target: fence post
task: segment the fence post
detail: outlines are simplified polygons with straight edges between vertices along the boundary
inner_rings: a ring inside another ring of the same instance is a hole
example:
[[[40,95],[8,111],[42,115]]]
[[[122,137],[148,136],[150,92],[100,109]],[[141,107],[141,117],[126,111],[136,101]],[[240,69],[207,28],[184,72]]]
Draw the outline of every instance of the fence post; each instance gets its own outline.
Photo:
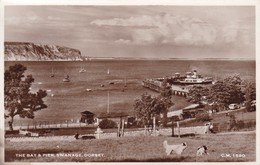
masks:
[[[172,116],[172,137],[174,137],[174,121]]]
[[[177,126],[178,132],[178,136],[180,139],[180,130],[179,121],[177,121]]]
[[[118,126],[117,133],[117,137],[120,137],[120,122],[117,122],[117,128]]]
[[[122,119],[122,129],[121,136],[124,136],[124,119]]]
[[[156,127],[155,129],[156,125],[156,121],[154,116],[153,119],[153,132],[155,137],[156,135]]]

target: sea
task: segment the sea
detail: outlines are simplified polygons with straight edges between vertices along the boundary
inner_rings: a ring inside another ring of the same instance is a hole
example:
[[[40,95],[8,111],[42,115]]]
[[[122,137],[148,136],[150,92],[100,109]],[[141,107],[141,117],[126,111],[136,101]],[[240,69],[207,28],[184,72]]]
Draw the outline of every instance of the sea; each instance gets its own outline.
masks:
[[[32,74],[35,80],[31,88],[31,92],[35,92],[41,89],[46,90],[48,95],[44,100],[48,108],[42,110],[35,113],[35,119],[22,119],[16,115],[15,120],[16,124],[22,123],[25,124],[34,121],[54,121],[65,120],[80,119],[82,111],[90,111],[94,113],[98,113],[110,111],[134,113],[133,106],[134,100],[140,98],[143,93],[157,94],[147,89],[142,87],[142,81],[146,79],[172,76],[177,72],[184,76],[185,72],[196,70],[199,75],[210,77],[216,80],[220,80],[238,73],[243,80],[254,82],[256,81],[256,63],[254,60],[250,61],[240,60],[111,60],[74,61],[5,61],[5,71],[10,66],[19,63],[27,67],[25,75]],[[69,76],[71,82],[63,82],[64,77]],[[87,71],[83,73],[79,72],[83,67]],[[174,103],[183,102],[183,97],[181,102],[177,98]],[[54,73],[54,77],[49,76]]]

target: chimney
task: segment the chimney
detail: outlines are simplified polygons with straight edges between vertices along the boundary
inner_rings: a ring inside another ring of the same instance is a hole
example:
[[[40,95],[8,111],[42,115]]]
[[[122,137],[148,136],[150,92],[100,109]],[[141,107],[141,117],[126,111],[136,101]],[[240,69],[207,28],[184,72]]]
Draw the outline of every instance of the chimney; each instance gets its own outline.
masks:
[[[193,72],[194,77],[195,76],[197,76],[197,71],[195,69]]]

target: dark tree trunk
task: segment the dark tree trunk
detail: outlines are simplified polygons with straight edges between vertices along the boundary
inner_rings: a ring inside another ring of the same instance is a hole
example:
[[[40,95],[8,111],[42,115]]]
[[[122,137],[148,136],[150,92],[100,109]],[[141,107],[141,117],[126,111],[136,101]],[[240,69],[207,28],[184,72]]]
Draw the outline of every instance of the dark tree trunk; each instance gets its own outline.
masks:
[[[163,115],[163,126],[166,127],[167,125],[168,120],[167,116],[167,112],[164,112]]]
[[[8,122],[9,130],[12,131],[13,131],[13,117],[10,117],[9,121]]]
[[[172,137],[174,137],[174,121],[173,116],[171,120],[172,120]]]

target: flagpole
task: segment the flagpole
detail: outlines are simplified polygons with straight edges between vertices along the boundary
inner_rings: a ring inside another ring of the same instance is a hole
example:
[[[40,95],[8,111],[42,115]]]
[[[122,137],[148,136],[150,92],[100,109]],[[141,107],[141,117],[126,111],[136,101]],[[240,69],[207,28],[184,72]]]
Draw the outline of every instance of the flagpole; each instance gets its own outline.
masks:
[[[109,113],[109,89],[108,91],[108,97],[107,102],[108,100],[107,109],[107,113]]]

